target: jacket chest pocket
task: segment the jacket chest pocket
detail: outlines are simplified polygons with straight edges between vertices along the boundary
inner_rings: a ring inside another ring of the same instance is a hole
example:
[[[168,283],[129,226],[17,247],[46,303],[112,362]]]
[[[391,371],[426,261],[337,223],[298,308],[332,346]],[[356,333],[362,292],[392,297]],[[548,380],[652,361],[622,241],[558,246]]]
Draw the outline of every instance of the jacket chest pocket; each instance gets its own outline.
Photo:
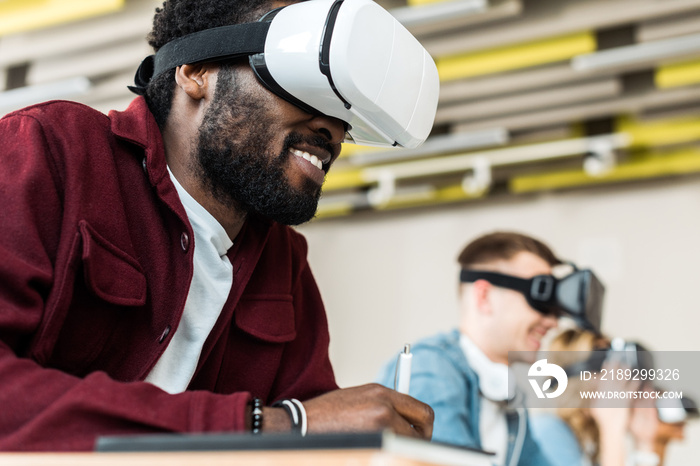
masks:
[[[226,350],[220,359],[213,358],[209,362],[215,369],[217,390],[223,393],[230,393],[234,391],[251,391],[256,396],[266,399],[273,389],[280,367],[286,346],[295,340],[297,336],[293,298],[288,294],[245,294],[238,302],[234,312],[234,323],[231,327],[229,336],[225,344]]]
[[[92,292],[98,297],[109,303],[124,306],[139,306],[145,304],[146,300],[147,285],[145,276],[138,262],[126,253],[112,244],[101,236],[86,223],[80,225],[83,242],[82,259],[84,266],[84,278]]]
[[[75,277],[71,300],[66,312],[51,358],[51,365],[78,375],[84,375],[92,371],[101,369],[100,355],[108,347],[117,328],[142,324],[137,321],[146,317],[145,312],[138,312],[147,303],[147,283],[146,278],[138,262],[132,257],[103,237],[84,221],[79,224],[79,232],[82,242],[80,257],[76,262]]]
[[[292,296],[284,294],[274,295],[267,294],[265,295],[243,295],[234,314],[236,326],[248,334],[259,340],[270,343],[284,343],[296,339],[295,315]]]

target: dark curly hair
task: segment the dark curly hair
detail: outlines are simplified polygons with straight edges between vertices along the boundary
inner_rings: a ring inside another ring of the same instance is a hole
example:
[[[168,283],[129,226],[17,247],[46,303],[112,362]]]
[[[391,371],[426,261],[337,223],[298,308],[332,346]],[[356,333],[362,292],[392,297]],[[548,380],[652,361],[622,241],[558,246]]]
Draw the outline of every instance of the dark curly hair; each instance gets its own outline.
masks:
[[[157,51],[165,44],[177,38],[202,30],[228,25],[255,21],[265,12],[271,9],[272,0],[165,0],[161,8],[157,8],[153,22],[153,28],[148,37],[149,44]],[[170,111],[175,82],[174,73],[170,71],[152,79],[147,88],[145,96],[148,105],[160,128],[164,127]]]

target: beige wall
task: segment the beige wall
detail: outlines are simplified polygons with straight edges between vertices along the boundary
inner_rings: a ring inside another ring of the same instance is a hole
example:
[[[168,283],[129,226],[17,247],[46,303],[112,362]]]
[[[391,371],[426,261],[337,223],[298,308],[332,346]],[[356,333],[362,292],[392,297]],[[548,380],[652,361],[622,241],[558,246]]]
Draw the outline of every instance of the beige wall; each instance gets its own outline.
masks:
[[[514,229],[539,237],[552,246],[557,254],[580,265],[593,267],[607,286],[603,330],[610,335],[639,339],[654,350],[700,351],[700,319],[698,290],[700,286],[700,182],[697,178],[676,178],[669,180],[523,197],[510,197],[454,206],[371,214],[315,222],[299,228],[310,243],[309,258],[327,307],[331,334],[331,355],[341,387],[370,382],[382,363],[397,353],[404,343],[453,327],[456,323],[457,254],[466,242],[477,235],[498,229]],[[673,446],[668,464],[694,464],[689,458],[700,453],[700,425],[687,429],[688,438],[684,446]]]

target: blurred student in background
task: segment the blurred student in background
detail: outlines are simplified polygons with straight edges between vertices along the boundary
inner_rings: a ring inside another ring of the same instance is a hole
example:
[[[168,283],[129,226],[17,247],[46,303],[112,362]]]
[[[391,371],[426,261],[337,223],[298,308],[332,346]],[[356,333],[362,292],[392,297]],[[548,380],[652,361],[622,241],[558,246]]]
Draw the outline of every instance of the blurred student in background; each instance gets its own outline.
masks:
[[[683,438],[683,429],[685,422],[662,422],[653,400],[614,400],[614,408],[604,400],[582,399],[579,393],[586,383],[590,390],[590,381],[583,381],[576,377],[569,377],[568,389],[558,400],[559,407],[555,413],[537,414],[530,417],[533,434],[552,463],[572,466],[581,465],[620,466],[627,465],[654,466],[663,464],[666,449],[671,440]],[[592,361],[598,355],[603,355],[611,346],[610,340],[589,331],[569,328],[552,340],[548,355],[549,361],[566,369]],[[631,390],[652,389],[651,386],[640,387],[638,381],[596,381],[596,389],[605,391],[609,389],[625,391]],[[626,448],[629,436],[633,441],[633,449]],[[616,367],[607,361],[603,367]],[[598,364],[604,363],[600,356]]]
[[[493,284],[499,280],[521,280],[552,273],[552,267],[560,263],[549,247],[534,238],[513,232],[497,232],[480,237],[467,245],[458,257],[462,271],[459,291],[460,323],[457,329],[425,339],[413,345],[412,373],[409,394],[431,406],[436,414],[432,440],[495,451],[495,464],[550,465],[529,432],[527,413],[524,408],[508,409],[508,351],[536,352],[545,334],[557,326],[557,315],[534,310],[522,292]],[[381,371],[379,382],[393,387],[396,361],[390,361]]]

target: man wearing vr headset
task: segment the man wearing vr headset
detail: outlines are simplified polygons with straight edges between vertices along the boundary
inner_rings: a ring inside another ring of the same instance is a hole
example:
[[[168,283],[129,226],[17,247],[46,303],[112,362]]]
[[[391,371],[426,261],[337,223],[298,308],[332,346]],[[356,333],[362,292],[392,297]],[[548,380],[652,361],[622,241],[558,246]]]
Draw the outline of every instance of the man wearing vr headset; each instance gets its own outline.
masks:
[[[536,352],[545,333],[557,326],[557,313],[537,311],[529,302],[532,298],[518,285],[535,277],[551,277],[552,267],[560,263],[549,247],[534,238],[513,232],[496,232],[479,237],[467,245],[459,255],[458,261],[462,269],[459,293],[460,323],[457,329],[425,339],[412,346],[413,358],[409,394],[429,404],[435,411],[433,440],[496,452],[494,464],[507,465],[545,465],[549,464],[530,432],[525,409],[506,409],[508,399],[508,352]],[[380,374],[380,383],[390,387],[394,379],[395,361],[391,361]]]
[[[330,67],[318,79],[327,86],[332,73],[338,86],[314,95],[333,102],[303,106],[294,88],[260,48],[274,39],[288,44],[306,23],[294,20],[295,15],[320,18],[314,33],[333,30],[325,18],[334,18],[334,41],[348,35],[341,29],[353,20],[353,8],[369,8],[370,13],[355,17],[393,21],[388,13],[367,0],[344,3],[322,0],[290,4],[261,27],[258,18],[287,2],[224,0],[167,0],[156,14],[149,43],[159,52],[143,62],[133,89],[140,94],[126,111],[105,115],[78,104],[52,101],[17,111],[0,120],[1,141],[0,202],[3,206],[0,278],[0,450],[92,450],[96,436],[141,433],[232,431],[351,431],[390,428],[401,434],[431,437],[432,409],[419,401],[375,384],[338,390],[328,356],[329,336],[324,308],[307,260],[305,239],[288,226],[308,221],[314,214],[324,176],[339,153],[341,140],[351,136],[368,142],[411,145],[428,135],[383,113],[378,121],[365,116],[361,95],[338,97],[351,86],[343,82],[344,72],[334,67],[332,41]]]

